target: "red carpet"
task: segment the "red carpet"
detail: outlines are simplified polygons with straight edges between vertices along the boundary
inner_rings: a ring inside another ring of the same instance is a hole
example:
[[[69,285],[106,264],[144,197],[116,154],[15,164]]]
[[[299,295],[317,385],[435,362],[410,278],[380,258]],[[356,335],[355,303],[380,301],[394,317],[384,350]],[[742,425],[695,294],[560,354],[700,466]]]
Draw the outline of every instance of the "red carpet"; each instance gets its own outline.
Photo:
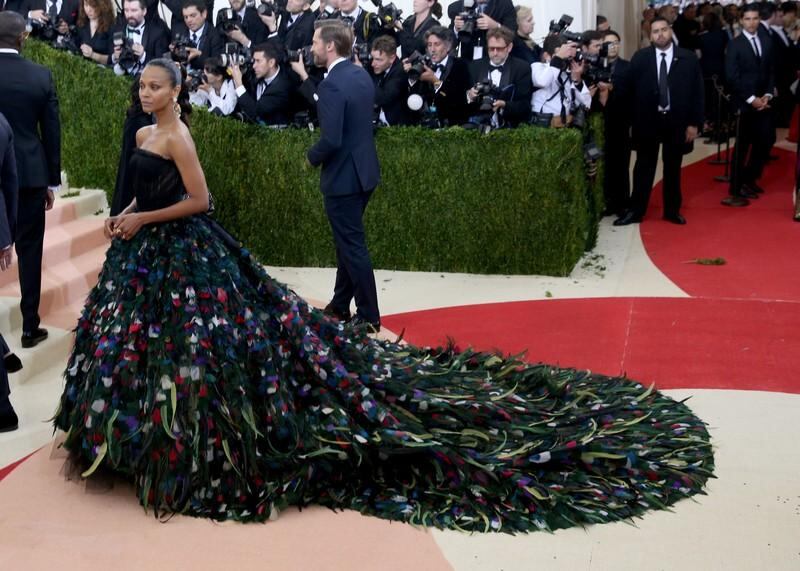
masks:
[[[7,477],[12,471],[18,467],[36,453],[38,450],[7,466],[0,469],[0,481]]]
[[[779,161],[769,163],[760,184],[767,192],[745,208],[728,208],[720,205],[720,200],[727,195],[728,184],[714,182],[713,177],[723,173],[723,167],[709,165],[706,160],[683,168],[682,180],[685,215],[689,224],[679,229],[661,220],[661,184],[654,189],[648,220],[640,228],[647,252],[653,261],[668,277],[691,296],[800,301],[800,257],[797,252],[800,241],[800,224],[792,220],[792,192],[796,154],[777,148],[772,152],[780,157]],[[722,257],[728,263],[724,266],[702,266],[684,263],[693,259]]]
[[[770,164],[761,182],[767,193],[747,208],[735,209],[720,205],[728,186],[712,181],[722,168],[708,165],[706,160],[683,169],[684,209],[689,224],[680,228],[661,220],[661,186],[655,188],[649,217],[640,228],[648,254],[661,271],[694,298],[687,299],[633,298],[554,300],[458,307],[389,316],[382,320],[393,331],[405,330],[410,343],[439,345],[446,342],[445,334],[457,340],[459,345],[515,353],[527,350],[528,359],[614,375],[623,373],[644,383],[655,382],[659,388],[703,388],[756,390],[800,393],[800,257],[797,253],[800,240],[800,225],[792,221],[791,188],[795,154],[775,148],[781,159]],[[725,266],[704,266],[684,263],[695,258],[726,258]]]

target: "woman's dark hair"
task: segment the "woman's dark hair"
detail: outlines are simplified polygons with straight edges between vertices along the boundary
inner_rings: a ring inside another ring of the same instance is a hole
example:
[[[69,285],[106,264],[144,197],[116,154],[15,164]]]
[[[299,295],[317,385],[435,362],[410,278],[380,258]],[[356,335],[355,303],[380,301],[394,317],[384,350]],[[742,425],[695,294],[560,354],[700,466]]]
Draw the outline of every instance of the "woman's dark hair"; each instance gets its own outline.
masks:
[[[77,23],[79,27],[87,26],[89,21],[85,11],[84,3],[88,4],[97,11],[98,21],[97,33],[102,33],[110,30],[114,24],[115,20],[114,9],[110,0],[79,0],[79,10]]]
[[[204,71],[218,75],[222,76],[224,78],[228,78],[228,70],[227,66],[223,65],[221,58],[216,56],[207,58],[204,64]]]
[[[180,90],[177,101],[181,110],[181,120],[189,127],[189,116],[192,112],[192,108],[189,102],[189,92],[184,68],[178,65],[170,59],[164,58],[158,58],[150,61],[145,67],[157,67],[166,71],[169,75],[171,88],[180,85]]]
[[[130,105],[126,113],[126,117],[132,117],[143,112],[139,93],[139,76],[136,76],[133,82],[131,82],[130,95]]]
[[[442,17],[443,11],[441,4],[436,0],[435,0],[433,5],[432,5],[430,9],[430,13],[438,20]]]

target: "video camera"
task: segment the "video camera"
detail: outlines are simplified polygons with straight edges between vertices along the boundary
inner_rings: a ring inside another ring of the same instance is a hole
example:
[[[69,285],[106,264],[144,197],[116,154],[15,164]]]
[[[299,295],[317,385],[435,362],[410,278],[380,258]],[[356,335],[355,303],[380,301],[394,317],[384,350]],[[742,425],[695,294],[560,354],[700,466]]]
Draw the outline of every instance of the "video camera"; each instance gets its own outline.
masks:
[[[134,53],[132,40],[126,36],[124,32],[119,31],[113,33],[112,40],[114,48],[120,48],[120,53],[117,62],[122,69],[129,73],[132,71],[139,62],[139,57]]]
[[[426,66],[431,68],[433,64],[430,56],[421,54],[416,50],[407,58],[407,62],[411,64],[411,67],[407,73],[409,80],[414,81],[418,81]]]
[[[402,10],[396,7],[394,3],[383,4],[382,0],[372,0],[372,3],[378,8],[377,13],[378,18],[383,26],[387,28],[393,28],[396,22],[401,22]]]
[[[302,62],[305,68],[310,68],[315,66],[313,53],[310,46],[305,46],[296,50],[287,50],[287,62]]]
[[[223,32],[227,33],[237,29],[241,29],[242,21],[238,13],[231,8],[223,8],[217,12],[217,22]]]
[[[569,26],[571,25],[574,19],[572,16],[565,14],[557,21],[551,20],[549,27],[549,35],[558,35],[563,37],[566,41],[578,43],[579,44],[583,42],[583,38],[582,34],[568,31]]]

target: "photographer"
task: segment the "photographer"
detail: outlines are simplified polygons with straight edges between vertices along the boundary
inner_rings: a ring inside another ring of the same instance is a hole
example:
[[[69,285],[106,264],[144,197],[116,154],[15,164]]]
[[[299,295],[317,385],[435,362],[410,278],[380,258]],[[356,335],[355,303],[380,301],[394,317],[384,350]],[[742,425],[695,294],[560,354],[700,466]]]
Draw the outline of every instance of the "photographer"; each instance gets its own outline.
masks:
[[[487,45],[489,58],[472,62],[471,69],[471,81],[473,85],[480,83],[490,85],[496,92],[495,100],[492,104],[492,116],[491,123],[494,128],[505,125],[515,127],[521,123],[527,123],[530,115],[530,106],[532,87],[530,65],[524,61],[510,56],[513,46],[514,34],[503,27],[487,31]],[[470,106],[470,112],[474,115],[480,111],[481,105],[478,91],[473,87],[467,91],[467,100]]]
[[[114,65],[114,72],[118,75],[137,75],[149,60],[162,56],[168,50],[169,40],[169,32],[165,24],[159,20],[152,22],[145,22],[147,10],[144,0],[124,0],[123,8],[126,23],[115,28],[113,36],[114,40],[114,45],[112,53],[109,58],[109,63]]]
[[[285,11],[278,12],[274,11],[269,15],[259,15],[262,21],[268,29],[270,39],[277,38],[287,50],[297,50],[312,44],[315,17],[310,8],[310,0],[287,0]]]
[[[207,12],[205,0],[184,0],[182,7],[185,33],[179,31],[173,33],[173,43],[170,47],[174,61],[185,64],[192,70],[202,70],[207,58],[220,56],[224,49],[224,38],[207,20]]]
[[[289,121],[291,82],[287,74],[281,67],[282,51],[272,43],[263,43],[253,48],[253,81],[246,88],[243,82],[243,75],[239,65],[232,66],[232,75],[238,98],[239,108],[245,115],[251,121],[271,126],[283,126],[288,125]]]
[[[366,11],[360,7],[357,0],[339,0],[339,11],[332,16],[341,20],[351,27],[354,33],[355,39],[355,45],[360,44],[366,44],[370,46],[373,40],[380,35],[385,35],[387,32],[383,27],[380,21],[375,13]]]
[[[450,27],[457,35],[458,48],[459,56],[466,60],[482,59],[486,56],[485,51],[487,30],[502,26],[516,33],[517,28],[517,21],[516,12],[511,0],[458,0],[448,6],[448,15],[451,22]]]
[[[410,93],[420,95],[427,104],[436,108],[437,117],[442,125],[460,125],[466,122],[468,116],[466,93],[471,84],[468,66],[464,61],[450,54],[452,46],[452,31],[442,26],[430,28],[425,35],[429,62],[422,64],[422,70],[416,80],[409,76]],[[404,71],[408,73],[412,66],[407,57],[403,62]]]
[[[99,64],[107,64],[109,55],[111,51],[111,30],[114,24],[114,9],[110,0],[81,0],[77,25],[77,43],[83,56]]]
[[[255,8],[246,5],[246,0],[229,0],[230,8],[218,10],[216,26],[218,31],[230,41],[236,42],[243,47],[248,48],[252,45],[258,45],[266,41],[268,37],[268,29],[261,20]]]
[[[172,14],[171,20],[169,25],[172,35],[179,34],[183,34],[187,32],[187,28],[183,16],[184,0],[161,0],[163,4],[167,6]],[[209,16],[213,11],[214,0],[203,0],[203,5],[199,12],[205,11],[207,20],[211,23],[211,18]]]
[[[373,41],[372,52],[372,61],[369,71],[375,86],[375,107],[377,123],[381,125],[407,125],[411,123],[407,101],[409,88],[407,76],[400,61],[397,57],[397,44],[393,37],[387,36],[382,36]]]
[[[413,6],[414,14],[401,23],[396,23],[397,31],[397,40],[401,48],[401,56],[406,57],[416,51],[423,54],[426,50],[425,33],[433,27],[441,25],[438,19],[442,17],[442,7],[437,0],[413,0]]]
[[[584,62],[584,79],[589,88],[592,99],[592,110],[601,111],[606,105],[613,87],[610,78],[610,70],[608,66],[608,46],[604,44],[603,33],[595,30],[588,30],[582,34],[581,50]]]
[[[201,81],[196,90],[190,90],[190,103],[198,106],[207,108],[211,113],[222,116],[226,116],[233,113],[237,105],[238,99],[234,82],[230,77],[226,68],[219,57],[210,57],[205,60]]]
[[[582,80],[583,70],[583,62],[576,61],[577,45],[573,42],[569,42],[561,35],[550,35],[545,39],[543,49],[543,62],[531,64],[533,86],[540,89],[534,92],[532,100],[532,110],[535,115],[552,115],[551,127],[565,127],[572,123],[571,110],[581,106],[589,108],[591,104],[591,95],[588,88]]]
[[[78,0],[24,0],[19,11],[33,22],[44,25],[51,24],[58,35],[65,35],[69,33],[69,28],[76,25],[78,16],[79,8]],[[34,25],[33,29],[34,35],[39,35],[36,29],[40,26]],[[53,37],[44,37],[48,40],[56,39]]]

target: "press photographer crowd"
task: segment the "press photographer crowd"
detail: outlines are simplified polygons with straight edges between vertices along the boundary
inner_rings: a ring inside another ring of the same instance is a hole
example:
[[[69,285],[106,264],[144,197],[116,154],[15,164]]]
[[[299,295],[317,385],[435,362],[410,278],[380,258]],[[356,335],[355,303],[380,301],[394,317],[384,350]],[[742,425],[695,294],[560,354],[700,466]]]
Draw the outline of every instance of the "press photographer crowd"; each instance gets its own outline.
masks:
[[[702,132],[715,137],[737,137],[727,206],[746,206],[762,192],[758,181],[771,156],[777,128],[788,127],[800,95],[797,85],[800,56],[798,2],[683,2],[646,8],[642,14],[640,48],[628,62],[621,57],[621,37],[601,15],[594,30],[574,31],[568,14],[550,23],[545,34],[535,36],[532,8],[512,5],[512,0],[458,0],[447,6],[448,27],[439,23],[444,14],[438,0],[413,0],[413,13],[407,16],[392,3],[373,0],[374,12],[362,8],[356,0],[321,0],[313,8],[309,0],[232,0],[215,14],[213,0],[161,0],[172,16],[167,19],[157,0],[123,0],[121,6],[109,0],[6,0],[4,9],[17,11],[27,18],[32,35],[113,70],[116,75],[136,76],[149,60],[167,55],[184,68],[190,102],[216,114],[274,127],[314,128],[316,120],[316,90],[327,71],[311,52],[315,29],[336,18],[352,27],[352,60],[371,74],[376,91],[373,113],[375,127],[413,125],[435,128],[462,126],[484,132],[531,123],[542,127],[586,129],[588,113],[604,117],[604,142],[602,153],[586,134],[587,161],[605,155],[606,215],[617,215],[616,226],[640,222],[645,214],[661,149],[664,175],[664,218],[679,225],[687,222],[681,214],[680,170],[682,159]],[[637,151],[632,193],[629,172],[632,148]]]

